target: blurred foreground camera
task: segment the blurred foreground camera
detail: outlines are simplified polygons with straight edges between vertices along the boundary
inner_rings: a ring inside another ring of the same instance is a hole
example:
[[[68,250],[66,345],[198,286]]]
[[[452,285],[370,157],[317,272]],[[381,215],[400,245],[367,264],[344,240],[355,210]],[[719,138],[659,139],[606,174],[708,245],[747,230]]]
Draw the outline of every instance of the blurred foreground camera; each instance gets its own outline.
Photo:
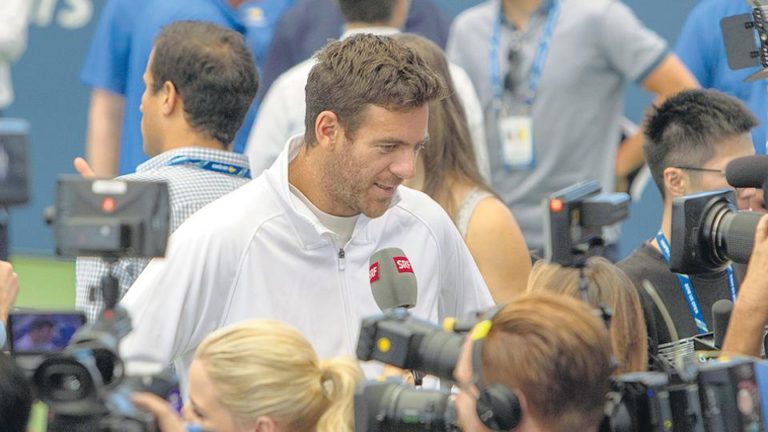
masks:
[[[752,251],[756,226],[762,214],[755,212],[738,212],[735,205],[735,193],[731,190],[719,190],[675,198],[672,205],[670,268],[673,272],[685,274],[699,274],[720,271],[729,265],[729,261],[740,263],[747,263]]]
[[[447,392],[417,389],[393,382],[382,382],[370,381],[359,386],[355,396],[355,432],[426,431],[440,431],[451,432],[460,430],[457,425],[455,405],[451,394]]]
[[[596,181],[586,181],[574,185],[554,193],[544,200],[545,226],[545,257],[548,261],[571,267],[578,267],[591,255],[600,254],[599,247],[603,247],[602,228],[619,222],[627,218],[629,213],[629,196],[624,193],[601,194],[601,188]]]

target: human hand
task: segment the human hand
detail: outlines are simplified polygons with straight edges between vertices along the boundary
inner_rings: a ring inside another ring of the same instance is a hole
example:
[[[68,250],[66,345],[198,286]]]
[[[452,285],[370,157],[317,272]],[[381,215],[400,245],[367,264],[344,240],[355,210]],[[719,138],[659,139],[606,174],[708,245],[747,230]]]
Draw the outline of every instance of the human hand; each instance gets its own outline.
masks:
[[[73,161],[73,165],[75,169],[83,178],[88,179],[92,179],[96,177],[95,173],[86,160],[81,157],[76,157]]]
[[[186,428],[185,424],[179,416],[165,400],[151,393],[134,393],[131,398],[133,402],[136,406],[149,412],[155,416],[158,427],[161,432],[185,432]]]
[[[18,293],[19,288],[17,274],[15,273],[11,264],[4,261],[0,261],[0,319],[6,326],[7,324],[9,311],[14,304]]]

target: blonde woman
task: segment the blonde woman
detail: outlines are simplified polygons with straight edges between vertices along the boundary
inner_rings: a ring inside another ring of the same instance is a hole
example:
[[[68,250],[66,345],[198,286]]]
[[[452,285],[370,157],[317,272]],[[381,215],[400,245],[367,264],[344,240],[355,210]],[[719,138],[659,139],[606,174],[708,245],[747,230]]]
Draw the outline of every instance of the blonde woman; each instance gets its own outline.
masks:
[[[413,178],[406,181],[405,185],[426,193],[442,206],[457,227],[469,249],[496,303],[506,303],[524,291],[531,267],[530,255],[521,231],[511,212],[486,183],[479,172],[463,106],[457,95],[448,64],[441,49],[429,40],[415,34],[399,34],[394,37],[422,57],[429,67],[444,79],[448,87],[449,97],[429,103],[429,117],[428,124],[429,142],[420,153]]]
[[[305,338],[294,328],[281,322],[268,320],[252,320],[225,327],[209,335],[198,347],[189,374],[189,394],[183,413],[186,421],[206,430],[221,432],[351,432],[353,428],[353,396],[357,382],[362,379],[362,372],[354,359],[341,357],[326,361],[318,360],[315,351]],[[161,432],[185,431],[185,424],[163,400],[151,394],[136,394],[133,402],[156,415]]]
[[[647,332],[640,298],[632,283],[623,271],[603,257],[589,257],[583,272],[587,282],[587,296],[592,307],[604,305],[610,308],[612,312],[611,324],[609,328],[613,353],[619,364],[618,373],[622,373],[647,370],[648,356],[648,347]],[[532,269],[528,283],[527,292],[552,292],[580,298],[579,285],[579,269],[567,267],[539,260]]]

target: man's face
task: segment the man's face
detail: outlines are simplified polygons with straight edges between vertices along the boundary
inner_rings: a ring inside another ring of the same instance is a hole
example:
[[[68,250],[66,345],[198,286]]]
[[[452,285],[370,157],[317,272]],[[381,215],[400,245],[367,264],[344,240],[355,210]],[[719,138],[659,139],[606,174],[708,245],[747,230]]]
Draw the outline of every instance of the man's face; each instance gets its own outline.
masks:
[[[473,342],[469,336],[467,336],[463,345],[454,373],[454,377],[458,386],[460,391],[455,400],[457,413],[457,420],[462,431],[474,431],[483,432],[490,431],[481,422],[476,413],[476,405],[479,392],[473,382],[472,359],[472,348]]]
[[[162,90],[153,95],[152,89],[153,81],[151,71],[154,55],[154,49],[150,55],[143,77],[145,88],[141,101],[140,110],[142,112],[141,127],[144,153],[151,157],[155,156],[161,152],[159,118],[161,114],[160,105],[162,101],[161,96]]]
[[[740,157],[754,155],[755,153],[751,137],[751,134],[747,133],[742,135],[726,139],[718,144],[716,154],[700,168],[718,170],[721,172],[709,171],[700,171],[692,172],[690,176],[692,189],[689,193],[695,193],[723,189],[731,189],[732,187],[727,183],[724,171],[728,163],[733,160]],[[750,206],[750,199],[755,195],[755,188],[743,188],[741,189],[736,189],[737,201],[737,205],[739,209],[748,209]]]
[[[388,209],[397,188],[403,180],[413,177],[419,151],[426,141],[427,137],[428,106],[424,106],[405,112],[390,111],[381,107],[370,105],[365,110],[363,122],[354,133],[354,139],[348,139],[343,128],[339,136],[340,142],[336,143],[323,169],[320,180],[329,202],[329,208],[322,210],[337,216],[351,216],[362,213],[371,218],[379,217]]]

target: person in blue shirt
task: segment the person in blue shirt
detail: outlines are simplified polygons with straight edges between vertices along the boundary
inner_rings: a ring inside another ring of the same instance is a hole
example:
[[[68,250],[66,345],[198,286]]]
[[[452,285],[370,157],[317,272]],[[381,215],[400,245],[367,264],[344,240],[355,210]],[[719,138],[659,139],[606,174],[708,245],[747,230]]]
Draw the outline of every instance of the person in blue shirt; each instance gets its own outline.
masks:
[[[734,71],[729,68],[722,33],[720,29],[720,21],[725,17],[752,12],[751,6],[743,0],[701,0],[691,11],[684,24],[675,48],[676,54],[696,77],[702,87],[716,89],[742,100],[759,120],[759,126],[753,129],[752,135],[756,153],[766,154],[766,120],[768,120],[768,86],[765,79],[747,83],[743,80],[761,68],[757,67]]]
[[[320,49],[331,39],[338,39],[343,31],[344,19],[336,0],[298,0],[282,17],[275,28],[270,46],[265,59],[257,103],[265,94],[274,80],[293,66],[307,59]],[[403,31],[418,34],[425,37],[444,49],[447,42],[450,20],[432,0],[411,0],[407,18]]]
[[[250,47],[256,56],[264,52],[269,41],[267,36],[281,14],[292,4],[294,0],[264,0],[256,2],[252,0],[109,0],[104,7],[81,73],[81,81],[92,88],[86,143],[86,157],[98,177],[109,177],[133,172],[138,165],[146,160],[142,147],[139,106],[141,95],[144,89],[141,77],[146,66],[154,37],[164,25],[181,20],[205,20],[245,34]],[[250,110],[234,143],[234,150],[241,153],[255,116],[255,109]]]

